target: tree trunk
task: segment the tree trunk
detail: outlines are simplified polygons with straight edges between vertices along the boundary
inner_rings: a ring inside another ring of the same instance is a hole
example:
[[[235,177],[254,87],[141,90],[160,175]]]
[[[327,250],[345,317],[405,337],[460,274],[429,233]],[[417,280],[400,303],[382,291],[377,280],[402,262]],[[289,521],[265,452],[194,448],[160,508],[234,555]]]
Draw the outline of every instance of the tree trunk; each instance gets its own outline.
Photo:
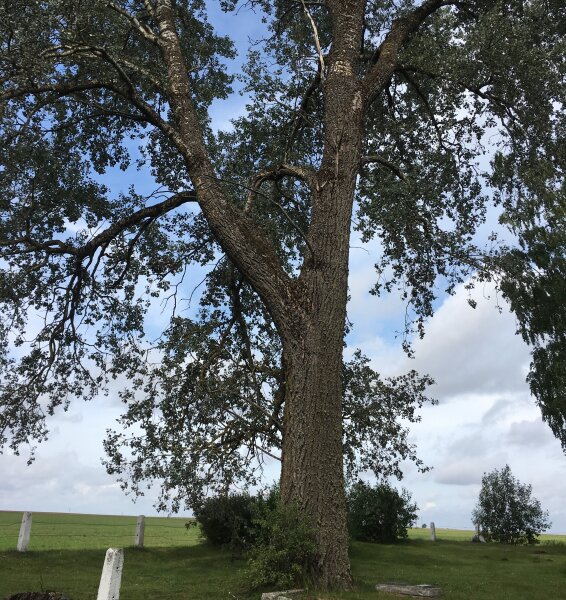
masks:
[[[291,309],[287,324],[292,323],[292,327],[281,329],[286,377],[281,486],[283,502],[295,502],[310,519],[315,528],[318,553],[314,573],[318,585],[325,588],[348,589],[352,584],[349,561],[343,463],[342,401],[343,396],[342,361],[348,280],[348,263],[351,215],[359,156],[360,122],[344,119],[346,127],[340,143],[336,145],[336,170],[322,170],[320,191],[313,200],[314,207],[310,231],[312,253],[306,257],[296,291],[296,305]]]
[[[324,588],[348,588],[351,584],[348,548],[343,470],[341,401],[342,397],[341,371],[342,365],[342,338],[333,331],[326,330],[321,323],[311,323],[302,338],[285,347],[286,388],[281,483],[282,501],[296,503],[314,527],[318,551],[313,573],[318,585]]]

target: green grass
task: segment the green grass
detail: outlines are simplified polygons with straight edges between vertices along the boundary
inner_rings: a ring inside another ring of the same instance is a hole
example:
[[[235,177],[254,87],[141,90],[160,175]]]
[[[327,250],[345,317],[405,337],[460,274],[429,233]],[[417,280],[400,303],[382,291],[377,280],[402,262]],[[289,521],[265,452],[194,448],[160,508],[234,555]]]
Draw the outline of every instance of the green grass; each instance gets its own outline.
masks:
[[[22,513],[0,513],[0,600],[15,592],[46,589],[61,591],[74,600],[95,600],[106,547],[125,547],[125,560],[120,600],[155,598],[162,600],[239,599],[260,597],[259,592],[248,596],[242,591],[241,572],[246,563],[200,542],[197,530],[184,528],[185,519],[150,518],[146,519],[146,549],[140,550],[132,548],[136,517],[121,517],[34,513],[30,549],[27,553],[14,552]],[[472,531],[437,529],[438,542],[431,543],[429,530],[412,529],[409,542],[393,545],[354,543],[351,548],[351,562],[357,589],[347,593],[310,593],[310,599],[383,600],[394,596],[374,591],[374,584],[384,582],[427,583],[440,585],[444,598],[452,600],[557,600],[566,597],[566,536],[544,536],[543,541],[552,542],[533,547],[513,547],[494,544],[471,544]]]
[[[52,550],[105,549],[109,547],[125,547],[133,545],[137,517],[130,516],[82,515],[59,513],[34,513],[32,517],[32,531],[29,547],[29,551]],[[196,529],[187,530],[185,526],[187,518],[170,518],[148,517],[145,520],[145,545],[149,547],[183,547],[199,543]],[[17,512],[0,512],[0,551],[16,548],[22,514]]]

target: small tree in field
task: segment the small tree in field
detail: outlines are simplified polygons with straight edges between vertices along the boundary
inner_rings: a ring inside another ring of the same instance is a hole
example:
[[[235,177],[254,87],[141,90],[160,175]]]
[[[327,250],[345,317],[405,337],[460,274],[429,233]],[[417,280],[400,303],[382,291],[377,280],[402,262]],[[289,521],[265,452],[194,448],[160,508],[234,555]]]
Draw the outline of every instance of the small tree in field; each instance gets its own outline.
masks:
[[[507,464],[500,472],[496,469],[482,477],[482,486],[477,506],[473,512],[473,521],[485,535],[487,539],[509,544],[531,544],[538,543],[537,536],[551,526],[548,517],[548,511],[543,511],[539,500],[531,497],[532,486],[520,483],[512,474],[510,468]]]

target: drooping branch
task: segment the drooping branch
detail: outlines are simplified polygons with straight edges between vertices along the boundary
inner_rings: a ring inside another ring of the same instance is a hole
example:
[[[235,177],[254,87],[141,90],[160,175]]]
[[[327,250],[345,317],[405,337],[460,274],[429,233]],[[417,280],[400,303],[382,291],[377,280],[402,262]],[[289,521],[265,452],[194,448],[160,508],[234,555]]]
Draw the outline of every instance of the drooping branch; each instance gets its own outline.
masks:
[[[286,160],[291,149],[295,139],[295,137],[301,128],[304,122],[307,122],[308,108],[309,102],[316,92],[320,90],[322,81],[321,72],[321,66],[319,62],[319,70],[305,91],[301,100],[298,108],[290,121],[292,128],[287,140],[284,155]]]
[[[428,99],[414,79],[405,71],[400,71],[422,103],[431,122],[435,130],[439,145],[443,150],[447,150],[445,144],[440,127],[436,118],[435,113]]]
[[[311,191],[315,191],[316,182],[314,170],[307,167],[296,166],[284,163],[277,166],[265,169],[256,174],[249,187],[249,191],[246,203],[245,202],[244,212],[249,212],[253,204],[255,196],[263,183],[267,181],[277,181],[285,177],[293,177],[306,183]]]
[[[128,85],[124,88],[111,82],[94,79],[86,82],[67,81],[41,85],[31,85],[10,89],[0,95],[0,103],[6,102],[29,96],[36,97],[45,106],[52,104],[65,97],[76,97],[79,93],[100,90],[108,91],[125,100],[140,111],[140,120],[154,126],[162,131],[181,152],[187,152],[187,148],[176,129],[168,122],[164,120],[158,112],[149,104],[140,98],[139,94],[135,93],[132,87]]]
[[[434,79],[441,80],[467,91],[479,98],[488,102],[496,109],[508,117],[512,123],[518,124],[518,118],[511,103],[507,101],[499,95],[495,94],[487,89],[491,85],[492,81],[491,77],[487,80],[479,84],[473,85],[461,79],[453,79],[441,73],[432,71],[409,64],[401,64],[397,70],[406,76],[410,73],[414,73],[425,76],[430,79]]]
[[[264,170],[257,174],[248,190],[248,197],[243,211],[247,213],[250,211],[256,196],[259,195],[265,198],[279,210],[285,219],[304,241],[314,259],[314,250],[306,234],[303,230],[289,214],[287,210],[278,202],[272,197],[260,191],[261,184],[266,181],[273,181],[278,182],[284,177],[289,176],[293,176],[307,183],[310,190],[314,192],[316,184],[315,173],[313,170],[303,167],[296,167],[284,164],[273,168]]]
[[[0,246],[8,249],[1,255],[5,256],[37,252],[42,252],[52,255],[70,255],[75,256],[77,261],[81,262],[87,257],[92,257],[98,248],[104,247],[123,232],[145,221],[159,217],[187,203],[198,201],[196,194],[192,190],[176,194],[161,202],[139,210],[118,220],[103,231],[95,236],[82,246],[77,247],[58,239],[47,240],[40,242],[33,240],[29,234],[25,236],[11,239],[0,239]]]

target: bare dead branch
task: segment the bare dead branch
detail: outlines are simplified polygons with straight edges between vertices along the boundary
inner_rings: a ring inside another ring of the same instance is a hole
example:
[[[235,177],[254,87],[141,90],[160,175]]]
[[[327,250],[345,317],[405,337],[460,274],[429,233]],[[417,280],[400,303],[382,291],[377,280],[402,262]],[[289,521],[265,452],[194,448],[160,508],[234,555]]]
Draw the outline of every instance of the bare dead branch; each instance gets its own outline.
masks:
[[[314,41],[318,56],[319,62],[320,74],[321,82],[324,82],[325,72],[325,66],[324,57],[320,43],[319,35],[317,27],[315,22],[304,0],[300,0],[305,14],[310,23],[311,28],[313,32]]]

